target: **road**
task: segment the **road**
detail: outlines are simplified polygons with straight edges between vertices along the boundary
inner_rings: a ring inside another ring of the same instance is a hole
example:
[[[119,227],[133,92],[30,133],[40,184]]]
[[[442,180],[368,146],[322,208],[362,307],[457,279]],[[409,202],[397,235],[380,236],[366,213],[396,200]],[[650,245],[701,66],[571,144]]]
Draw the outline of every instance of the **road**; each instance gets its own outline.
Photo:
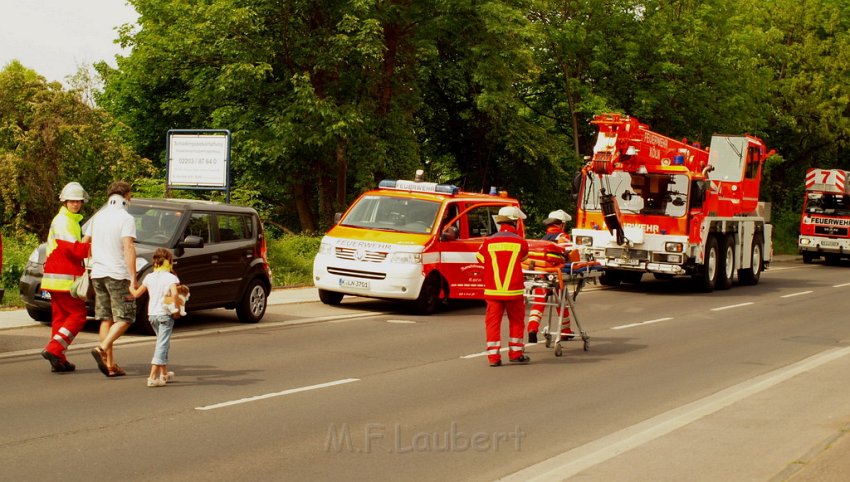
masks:
[[[313,303],[272,306],[260,325],[239,325],[224,309],[205,312],[179,327],[170,352],[177,381],[162,389],[145,387],[153,340],[132,338],[115,350],[129,376],[112,380],[101,376],[88,352],[94,331],[83,333],[70,357],[79,366],[75,374],[50,374],[47,363],[34,352],[48,337],[48,327],[5,330],[0,335],[16,352],[0,357],[0,373],[6,384],[0,404],[4,428],[0,432],[0,480],[84,479],[161,480],[497,480],[788,480],[806,480],[801,467],[850,428],[850,386],[846,383],[850,360],[847,267],[776,263],[757,286],[696,295],[680,282],[645,282],[640,285],[589,289],[578,296],[577,315],[592,339],[588,352],[577,342],[567,343],[562,358],[541,344],[528,347],[530,365],[490,368],[483,354],[483,304],[457,304],[432,317],[417,316],[391,303],[346,299],[339,308]]]

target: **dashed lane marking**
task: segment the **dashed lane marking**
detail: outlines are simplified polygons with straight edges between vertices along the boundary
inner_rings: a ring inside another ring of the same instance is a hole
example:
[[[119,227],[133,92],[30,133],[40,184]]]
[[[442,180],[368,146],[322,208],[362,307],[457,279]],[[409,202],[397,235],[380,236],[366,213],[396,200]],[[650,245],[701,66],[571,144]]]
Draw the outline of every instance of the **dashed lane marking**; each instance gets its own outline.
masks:
[[[850,286],[850,283],[843,283],[841,284],[833,285],[833,287],[837,288],[841,287]]]
[[[651,320],[624,325],[616,326],[611,328],[612,330],[616,330],[645,325],[655,323],[672,320],[672,317],[667,317]]]
[[[302,387],[271,393],[224,402],[206,406],[196,407],[196,410],[211,410],[246,403],[282,396],[308,391],[315,390],[355,382],[361,380],[356,378],[349,378],[340,380]]]
[[[813,293],[812,289],[808,291],[806,291],[789,294],[785,295],[782,295],[781,298],[788,298]]]
[[[750,305],[755,304],[752,302],[745,302],[747,303],[743,303],[725,306],[721,307],[713,308],[709,311],[720,311],[730,309],[747,306]]]

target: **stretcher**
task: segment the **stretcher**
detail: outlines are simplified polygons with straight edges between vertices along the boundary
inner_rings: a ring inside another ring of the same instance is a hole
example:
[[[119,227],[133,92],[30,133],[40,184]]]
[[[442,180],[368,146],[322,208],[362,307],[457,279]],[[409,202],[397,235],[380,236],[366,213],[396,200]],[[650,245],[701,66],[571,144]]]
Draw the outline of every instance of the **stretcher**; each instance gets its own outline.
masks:
[[[524,279],[524,295],[526,303],[526,320],[533,304],[543,305],[545,310],[544,315],[545,322],[541,324],[541,332],[546,341],[544,345],[548,348],[554,347],[555,356],[560,357],[563,353],[562,342],[578,337],[582,341],[584,352],[589,350],[590,338],[579,322],[574,306],[578,295],[587,283],[596,283],[602,272],[602,266],[596,261],[579,261],[567,263],[559,267],[536,267],[532,264],[528,269],[523,269]],[[561,337],[561,326],[568,321],[573,328],[574,335]]]

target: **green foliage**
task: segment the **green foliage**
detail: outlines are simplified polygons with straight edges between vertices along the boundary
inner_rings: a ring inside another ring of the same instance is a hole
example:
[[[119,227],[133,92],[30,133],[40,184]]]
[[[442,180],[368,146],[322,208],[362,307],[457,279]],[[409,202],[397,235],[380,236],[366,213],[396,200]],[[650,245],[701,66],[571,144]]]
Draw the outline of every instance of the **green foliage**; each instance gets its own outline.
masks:
[[[305,286],[312,285],[312,272],[313,260],[319,248],[321,237],[317,236],[293,235],[286,235],[279,238],[269,239],[267,245],[269,261],[273,277],[273,285],[277,287],[286,286]]]
[[[104,200],[107,185],[113,180],[123,178],[130,179],[150,175],[149,164],[134,153],[123,140],[126,133],[124,126],[117,123],[104,111],[87,105],[76,93],[63,91],[59,83],[48,83],[34,72],[13,61],[0,72],[0,176],[4,181],[0,185],[1,221],[19,232],[30,231],[46,237],[50,222],[59,208],[58,194],[67,182],[78,181],[87,189],[95,206]],[[84,212],[93,211],[89,204]]]
[[[3,259],[2,274],[0,281],[5,289],[5,293],[2,302],[2,306],[22,306],[18,290],[19,281],[30,255],[40,242],[33,233],[14,233],[4,228],[2,236]]]

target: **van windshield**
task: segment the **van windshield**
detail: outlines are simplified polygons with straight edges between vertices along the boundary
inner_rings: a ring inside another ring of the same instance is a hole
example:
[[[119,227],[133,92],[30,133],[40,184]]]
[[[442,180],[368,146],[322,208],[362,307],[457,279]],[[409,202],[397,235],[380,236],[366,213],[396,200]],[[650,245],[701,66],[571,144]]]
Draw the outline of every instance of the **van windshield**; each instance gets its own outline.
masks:
[[[361,197],[341,221],[339,225],[361,228],[423,234],[432,232],[441,203],[437,202],[404,197],[382,196],[373,195]]]

